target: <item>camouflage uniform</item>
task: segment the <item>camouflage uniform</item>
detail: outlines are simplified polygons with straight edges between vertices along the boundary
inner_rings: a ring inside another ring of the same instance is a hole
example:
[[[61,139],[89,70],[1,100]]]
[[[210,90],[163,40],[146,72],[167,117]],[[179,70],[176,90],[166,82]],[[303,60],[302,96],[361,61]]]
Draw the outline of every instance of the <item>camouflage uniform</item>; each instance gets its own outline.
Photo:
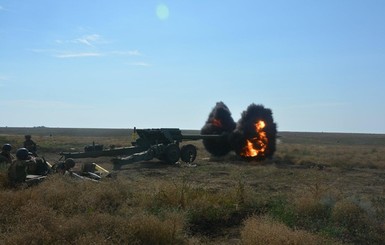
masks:
[[[24,160],[16,159],[11,165],[8,170],[8,179],[11,185],[14,186],[18,184],[23,183],[26,179],[28,167],[34,165],[32,164],[36,164],[36,162],[32,160]]]
[[[13,157],[10,152],[11,148],[11,146],[10,144],[6,144],[2,147],[2,151],[0,153],[0,170],[6,170],[11,163],[12,165]]]
[[[26,170],[28,175],[47,175],[49,171],[49,168],[45,161],[41,158],[35,157],[37,158],[33,157],[30,160]]]
[[[8,158],[4,156],[1,154],[0,155],[0,171],[4,171],[8,168],[7,167],[9,164]]]
[[[10,164],[11,164],[13,159],[12,158],[11,154],[7,152],[2,152],[4,151],[0,152],[0,162],[4,162]]]
[[[24,148],[29,149],[27,150],[33,154],[33,156],[37,156],[36,151],[37,151],[37,147],[36,143],[32,140],[30,135],[26,135],[25,138],[25,140],[23,144],[24,146]]]
[[[52,166],[52,170],[57,173],[63,174],[71,173],[71,170],[69,170],[75,166],[75,163],[73,159],[71,158],[69,158],[64,161],[60,162],[57,163]]]

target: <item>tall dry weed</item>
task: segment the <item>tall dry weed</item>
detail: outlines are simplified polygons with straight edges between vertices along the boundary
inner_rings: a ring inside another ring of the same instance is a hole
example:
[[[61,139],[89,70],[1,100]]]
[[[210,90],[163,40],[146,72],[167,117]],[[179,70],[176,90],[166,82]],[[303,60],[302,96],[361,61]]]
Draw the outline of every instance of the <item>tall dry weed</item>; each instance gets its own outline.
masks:
[[[191,189],[188,184],[182,182],[168,181],[164,180],[150,181],[143,180],[135,184],[135,188],[138,188],[138,191],[133,192],[132,199],[132,205],[137,206],[143,207],[148,211],[154,214],[160,213],[166,210],[183,210],[186,208],[186,204],[191,193]]]
[[[29,197],[25,193],[25,191],[21,191],[17,192],[10,190],[0,191],[0,233],[7,232],[11,229],[13,225],[18,223],[19,221],[16,216],[22,207],[28,203],[29,201]]]
[[[361,208],[356,204],[349,200],[342,200],[338,202],[337,202],[332,211],[332,221],[341,226],[354,230],[360,227],[357,226],[359,226],[365,225],[369,223],[368,217],[362,208]]]
[[[3,170],[0,170],[0,191],[5,189],[9,186],[8,182],[7,173],[5,169],[1,169]]]
[[[236,201],[228,198],[222,192],[214,193],[210,193],[210,191],[201,187],[193,187],[185,180],[181,181],[155,181],[147,183],[147,187],[146,190],[134,193],[135,206],[140,206],[153,215],[161,216],[165,213],[172,211],[173,212],[183,213],[190,230],[194,231],[211,233],[218,225],[222,225],[231,216],[230,208],[232,212],[234,210]]]
[[[306,191],[297,197],[293,198],[293,204],[297,219],[296,226],[305,228],[311,231],[319,231],[323,229],[328,226],[330,222],[331,212],[333,207],[338,200],[339,196],[332,187],[327,185],[322,185],[319,181],[313,185],[309,186]]]
[[[27,189],[4,191],[0,192],[0,244],[73,244],[79,242],[102,244],[182,244],[184,240],[185,214],[180,212],[163,211],[160,215],[148,214],[142,206],[133,206],[131,191],[127,183],[118,181],[92,182],[77,181],[63,176],[52,176],[40,185]],[[92,235],[97,234],[96,243]]]
[[[55,232],[57,232],[61,229],[59,229],[56,214],[53,210],[41,205],[34,203],[28,201],[22,205],[18,211],[14,215],[14,222],[8,231],[6,237],[5,235],[4,242],[7,244],[35,244],[52,243],[57,242],[56,236]]]
[[[314,244],[334,244],[333,242],[322,237],[315,235],[303,230],[293,230],[283,224],[278,222],[267,216],[259,217],[255,216],[249,218],[245,220],[243,228],[241,230],[241,241],[243,245],[253,245],[258,244],[265,245],[263,244],[269,245],[294,244],[298,245],[305,244],[303,245]]]
[[[364,168],[385,169],[385,148],[380,145],[373,146],[369,145],[364,145],[368,142],[362,142],[362,144],[342,144],[337,142],[328,144],[316,144],[305,142],[299,143],[283,143],[278,146],[278,150],[275,156],[284,160],[285,163],[290,164],[311,164],[344,168],[360,167]]]
[[[56,175],[50,177],[40,185],[32,189],[31,195],[35,196],[36,200],[53,209],[59,213],[69,216],[81,213],[105,212],[110,213],[117,212],[121,206],[125,203],[127,199],[131,197],[130,188],[118,182],[107,181],[98,183],[90,181],[82,181],[66,176],[60,176]]]
[[[337,235],[340,239],[358,244],[362,243],[373,244],[385,244],[385,233],[383,233],[383,228],[381,224],[382,221],[378,221],[374,219],[358,204],[350,200],[345,199],[336,203],[332,211],[331,215],[331,219],[335,226],[339,227],[339,231]]]
[[[185,219],[183,215],[179,213],[171,213],[173,212],[165,214],[163,218],[150,214],[140,213],[134,216],[130,219],[129,230],[133,234],[135,239],[141,244],[149,244],[147,245],[157,244],[161,245],[162,244],[166,245],[171,244],[183,244],[185,240],[184,239],[184,229]]]
[[[329,224],[331,209],[332,207],[325,204],[316,199],[308,197],[303,197],[295,200],[295,210],[297,218],[296,226],[305,228],[310,231],[318,231],[325,227]]]

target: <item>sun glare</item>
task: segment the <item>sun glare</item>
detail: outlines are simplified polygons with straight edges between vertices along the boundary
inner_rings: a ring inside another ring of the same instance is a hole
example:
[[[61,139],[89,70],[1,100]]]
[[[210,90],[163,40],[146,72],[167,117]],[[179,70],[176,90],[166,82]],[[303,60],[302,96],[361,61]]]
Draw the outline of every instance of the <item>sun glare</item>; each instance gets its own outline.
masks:
[[[168,7],[164,4],[159,4],[156,9],[156,13],[157,17],[161,20],[165,20],[168,19],[169,15],[169,11]]]

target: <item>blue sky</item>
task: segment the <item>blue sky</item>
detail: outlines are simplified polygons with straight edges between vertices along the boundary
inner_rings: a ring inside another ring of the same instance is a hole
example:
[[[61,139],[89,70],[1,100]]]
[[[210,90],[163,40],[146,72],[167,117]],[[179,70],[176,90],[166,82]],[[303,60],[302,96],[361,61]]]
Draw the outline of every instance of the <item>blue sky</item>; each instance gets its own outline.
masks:
[[[200,129],[217,101],[223,101],[229,108],[236,122],[250,103],[261,104],[271,109],[279,131],[349,132],[358,133],[385,133],[385,0],[329,0],[221,1],[171,0],[173,1],[81,0],[54,1],[50,0],[0,0],[0,126],[19,126],[133,128],[179,127],[185,129]]]

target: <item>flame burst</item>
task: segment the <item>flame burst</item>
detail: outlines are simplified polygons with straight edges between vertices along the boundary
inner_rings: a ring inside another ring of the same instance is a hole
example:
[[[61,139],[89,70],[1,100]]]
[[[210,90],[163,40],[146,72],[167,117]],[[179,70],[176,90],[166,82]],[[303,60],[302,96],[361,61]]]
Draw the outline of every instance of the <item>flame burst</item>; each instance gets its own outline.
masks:
[[[201,130],[201,135],[220,135],[225,137],[215,138],[207,138],[203,139],[203,144],[205,148],[211,155],[218,156],[224,156],[232,150],[239,156],[247,160],[257,161],[261,161],[267,158],[271,158],[276,150],[276,142],[277,126],[273,119],[272,113],[271,109],[266,108],[262,105],[257,105],[253,103],[247,107],[247,109],[241,113],[241,117],[239,121],[235,123],[227,106],[222,102],[218,102],[211,112],[205,124]]]
[[[212,120],[212,124],[217,127],[222,128],[222,124],[220,120],[215,118]]]
[[[246,157],[252,157],[263,156],[265,151],[266,151],[268,144],[268,139],[265,131],[264,130],[267,124],[263,121],[261,120],[256,123],[255,124],[255,131],[257,135],[257,136],[250,139],[246,139],[246,145],[245,145],[240,153],[241,156]]]
[[[246,110],[242,112],[241,117],[237,124],[236,128],[231,135],[230,139],[232,147],[236,154],[245,159],[255,161],[260,161],[272,157],[275,151],[276,137],[277,130],[272,115],[272,111],[262,105],[251,104]]]

